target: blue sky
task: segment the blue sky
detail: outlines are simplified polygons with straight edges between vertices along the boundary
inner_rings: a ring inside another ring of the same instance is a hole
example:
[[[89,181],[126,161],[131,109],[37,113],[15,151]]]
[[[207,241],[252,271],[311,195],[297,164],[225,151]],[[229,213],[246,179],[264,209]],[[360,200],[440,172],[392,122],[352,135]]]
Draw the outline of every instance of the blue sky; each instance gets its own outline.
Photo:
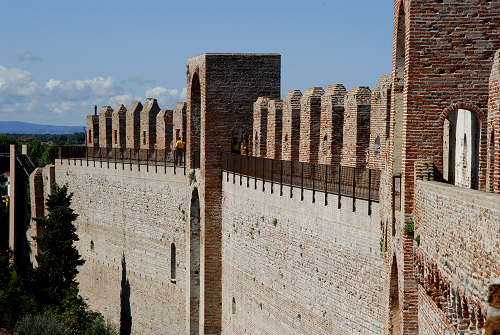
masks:
[[[159,99],[160,107],[169,109],[178,101],[185,100],[185,64],[187,58],[205,52],[276,52],[282,54],[282,95],[289,89],[302,89],[342,82],[347,88],[360,85],[374,87],[379,76],[391,72],[393,2],[388,0],[378,1],[371,0],[249,1],[119,1],[93,0],[77,1],[4,1],[0,13],[0,120],[21,121],[60,125],[83,125],[85,115],[91,113],[94,104],[116,106],[122,102],[128,107],[130,101],[152,96]]]

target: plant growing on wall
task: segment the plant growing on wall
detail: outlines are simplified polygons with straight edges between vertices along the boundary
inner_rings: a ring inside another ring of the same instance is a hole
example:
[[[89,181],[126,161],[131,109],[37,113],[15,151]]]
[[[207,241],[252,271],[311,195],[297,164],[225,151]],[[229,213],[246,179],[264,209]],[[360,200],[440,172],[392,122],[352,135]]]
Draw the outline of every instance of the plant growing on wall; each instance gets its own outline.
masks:
[[[408,235],[413,235],[414,233],[414,223],[412,220],[411,222],[406,224],[404,228],[404,233]]]

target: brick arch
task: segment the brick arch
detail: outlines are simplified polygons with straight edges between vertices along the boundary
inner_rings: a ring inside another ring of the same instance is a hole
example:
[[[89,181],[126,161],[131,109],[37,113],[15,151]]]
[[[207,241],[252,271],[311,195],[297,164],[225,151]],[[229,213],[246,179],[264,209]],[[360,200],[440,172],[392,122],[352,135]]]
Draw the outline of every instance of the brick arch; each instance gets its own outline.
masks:
[[[434,124],[435,131],[439,133],[437,146],[442,149],[436,151],[437,155],[434,157],[436,165],[442,170],[443,166],[443,154],[442,150],[443,142],[443,129],[444,121],[451,113],[460,109],[467,110],[474,113],[478,116],[480,123],[479,163],[478,184],[478,189],[484,191],[486,188],[487,164],[487,150],[488,146],[487,139],[487,112],[476,105],[465,101],[457,101],[445,107]]]

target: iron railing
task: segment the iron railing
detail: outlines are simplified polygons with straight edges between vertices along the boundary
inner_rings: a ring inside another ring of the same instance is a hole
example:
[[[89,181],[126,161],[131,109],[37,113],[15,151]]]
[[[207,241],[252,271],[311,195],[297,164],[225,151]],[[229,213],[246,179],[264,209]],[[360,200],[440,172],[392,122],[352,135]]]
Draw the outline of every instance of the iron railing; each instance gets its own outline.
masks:
[[[58,148],[58,159],[62,161],[64,160],[73,161],[74,164],[87,165],[91,164],[109,167],[125,169],[126,168],[132,169],[132,165],[137,165],[139,171],[143,165],[149,173],[149,168],[154,168],[156,172],[163,167],[165,174],[167,166],[174,168],[174,174],[177,174],[177,169],[181,168],[186,175],[186,156],[184,151],[181,157],[174,151],[167,150],[149,149],[110,148],[98,147],[72,146],[62,146]]]
[[[232,180],[235,184],[238,174],[240,186],[245,182],[248,188],[253,181],[253,187],[257,189],[257,180],[263,181],[261,188],[265,190],[265,183],[269,184],[271,193],[275,193],[275,188],[279,188],[280,195],[283,195],[283,186],[290,186],[290,197],[293,197],[293,188],[299,188],[302,201],[304,197],[304,190],[312,190],[312,201],[316,202],[316,193],[323,193],[325,204],[328,204],[328,194],[338,195],[338,207],[341,208],[341,197],[348,197],[353,199],[353,212],[356,208],[356,198],[369,201],[369,214],[371,214],[371,202],[379,202],[380,170],[361,168],[346,167],[339,165],[328,165],[278,160],[234,154],[224,154],[223,159],[227,182],[232,172]]]

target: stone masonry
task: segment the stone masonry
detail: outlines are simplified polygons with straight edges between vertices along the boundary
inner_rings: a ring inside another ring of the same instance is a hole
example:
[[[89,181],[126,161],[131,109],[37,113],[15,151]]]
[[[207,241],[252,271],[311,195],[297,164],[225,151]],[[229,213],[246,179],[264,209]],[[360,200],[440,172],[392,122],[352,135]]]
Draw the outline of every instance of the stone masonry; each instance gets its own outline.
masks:
[[[113,109],[109,106],[103,106],[100,113],[98,117],[99,123],[99,146],[106,148],[112,148],[112,117]]]
[[[126,113],[126,147],[132,149],[139,149],[140,145],[140,125],[141,111],[143,107],[139,101],[135,101],[131,103],[131,104]]]
[[[320,87],[313,87],[306,90],[301,98],[300,126],[299,159],[300,162],[305,162],[316,163],[318,160],[319,138],[320,131],[321,111],[321,97],[325,91]]]
[[[300,130],[300,100],[303,94],[298,90],[289,90],[286,95],[283,105],[283,118],[282,125],[283,129],[282,134],[282,160],[295,161],[299,160]]]
[[[113,140],[112,138],[113,143],[112,148],[126,148],[126,114],[127,110],[123,104],[120,104],[112,113],[112,133]]]
[[[256,157],[266,157],[266,152],[268,140],[267,137],[268,110],[268,105],[269,99],[265,97],[259,97],[256,101],[253,106],[253,138],[253,155]]]
[[[150,150],[155,148],[156,136],[156,121],[157,115],[160,110],[156,99],[151,98],[147,98],[143,108],[140,113],[140,149],[148,149]]]
[[[324,164],[330,164],[334,165],[340,163],[341,152],[343,143],[344,100],[344,98],[347,93],[345,88],[342,84],[329,85],[321,100],[321,110],[320,133],[319,138],[320,142],[319,153],[319,163]]]
[[[267,128],[267,137],[266,150],[267,158],[281,160],[282,140],[282,125],[283,105],[283,101],[275,99],[268,101]]]

